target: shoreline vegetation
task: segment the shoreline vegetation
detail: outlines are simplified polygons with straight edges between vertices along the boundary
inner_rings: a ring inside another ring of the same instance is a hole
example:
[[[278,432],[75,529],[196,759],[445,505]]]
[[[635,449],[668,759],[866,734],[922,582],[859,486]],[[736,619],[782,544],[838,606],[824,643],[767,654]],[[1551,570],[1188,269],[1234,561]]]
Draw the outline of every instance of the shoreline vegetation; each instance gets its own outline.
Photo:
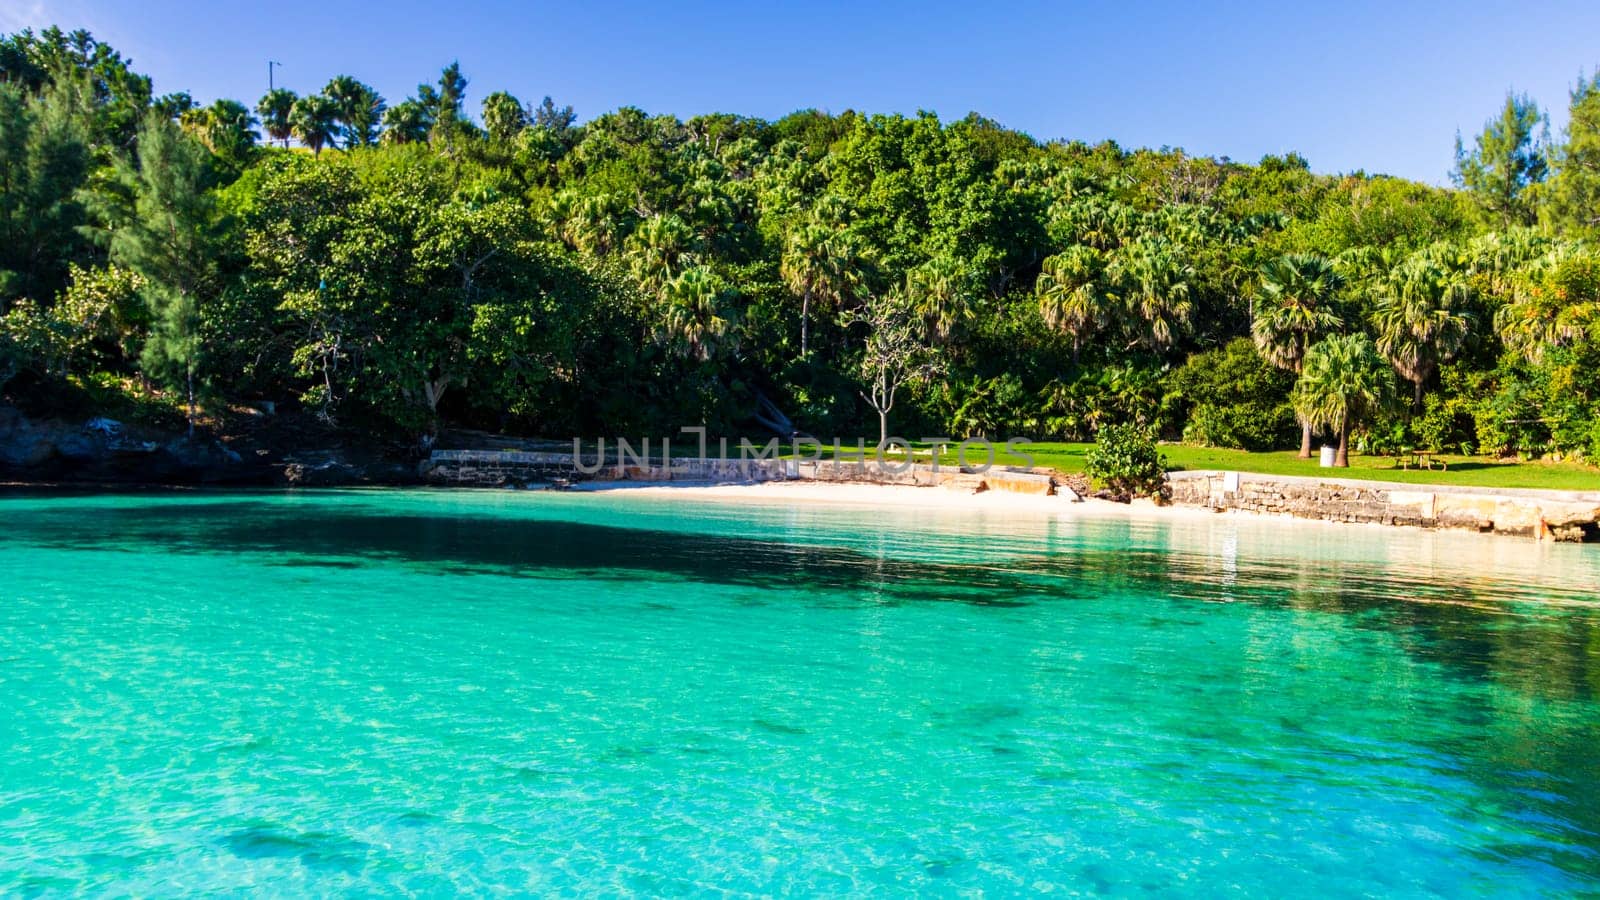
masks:
[[[86,32],[51,29],[0,35],[0,371],[0,477],[14,480],[322,485],[415,482],[418,463],[469,430],[512,444],[529,435],[673,434],[681,423],[757,442],[814,434],[1033,435],[1033,464],[1134,494],[1159,490],[1163,470],[1219,470],[1499,488],[1586,490],[1600,485],[1600,299],[1600,75],[1580,78],[1570,94],[1570,126],[1550,140],[1539,104],[1517,93],[1459,146],[1450,189],[1364,172],[1322,174],[1296,153],[1247,162],[1073,140],[1039,140],[974,113],[962,119],[803,110],[773,121],[719,113],[681,120],[626,107],[582,121],[572,108],[478,89],[454,63],[401,100],[343,74],[315,92],[200,103],[182,90],[163,94],[120,53]],[[1319,443],[1336,447],[1336,473],[1309,457]],[[1422,453],[1448,471],[1397,468]]]

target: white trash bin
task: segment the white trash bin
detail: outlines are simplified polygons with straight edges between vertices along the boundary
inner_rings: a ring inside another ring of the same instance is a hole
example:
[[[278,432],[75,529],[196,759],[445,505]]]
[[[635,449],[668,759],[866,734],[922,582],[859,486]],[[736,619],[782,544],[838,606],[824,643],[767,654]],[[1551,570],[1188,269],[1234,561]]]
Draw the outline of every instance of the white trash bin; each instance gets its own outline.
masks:
[[[1321,467],[1334,467],[1336,456],[1336,447],[1325,445],[1321,447],[1320,456],[1320,463]]]

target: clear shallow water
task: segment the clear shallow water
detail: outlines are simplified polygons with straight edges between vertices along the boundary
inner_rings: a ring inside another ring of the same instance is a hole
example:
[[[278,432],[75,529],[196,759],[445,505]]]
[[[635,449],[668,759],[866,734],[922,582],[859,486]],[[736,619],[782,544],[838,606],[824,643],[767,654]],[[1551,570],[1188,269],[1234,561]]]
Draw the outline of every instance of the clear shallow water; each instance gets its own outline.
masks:
[[[399,890],[683,894],[721,893],[1228,892],[1315,894],[1562,894],[1600,888],[1600,563],[1594,549],[1455,535],[1210,518],[1174,521],[728,504],[616,495],[345,492],[0,498],[0,895],[78,889],[140,895],[249,890],[295,895]]]

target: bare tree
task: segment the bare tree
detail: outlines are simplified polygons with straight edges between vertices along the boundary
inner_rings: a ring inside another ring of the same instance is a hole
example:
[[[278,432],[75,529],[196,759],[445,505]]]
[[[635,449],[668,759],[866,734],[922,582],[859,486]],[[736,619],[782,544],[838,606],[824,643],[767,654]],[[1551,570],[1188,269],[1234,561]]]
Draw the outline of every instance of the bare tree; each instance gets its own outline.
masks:
[[[888,438],[888,416],[894,406],[899,388],[935,377],[943,369],[937,357],[925,341],[922,321],[914,307],[897,290],[886,293],[868,296],[855,319],[869,328],[858,372],[869,387],[859,395],[879,414],[880,438],[877,447],[882,454]]]

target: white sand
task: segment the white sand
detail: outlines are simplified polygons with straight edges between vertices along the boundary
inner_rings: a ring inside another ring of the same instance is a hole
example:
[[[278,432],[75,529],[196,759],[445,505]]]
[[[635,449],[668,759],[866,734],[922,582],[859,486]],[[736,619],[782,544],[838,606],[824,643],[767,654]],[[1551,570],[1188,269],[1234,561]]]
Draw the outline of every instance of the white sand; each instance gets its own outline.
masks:
[[[1124,504],[1092,499],[1076,503],[1069,497],[1018,493],[995,489],[976,493],[963,489],[845,482],[781,481],[750,484],[727,484],[688,482],[622,482],[583,482],[574,486],[579,490],[622,491],[643,496],[691,495],[697,499],[744,500],[758,502],[861,505],[878,508],[909,507],[950,511],[977,510],[1049,514],[1146,514],[1164,516],[1214,516],[1210,511],[1183,507],[1159,507],[1147,500]]]

